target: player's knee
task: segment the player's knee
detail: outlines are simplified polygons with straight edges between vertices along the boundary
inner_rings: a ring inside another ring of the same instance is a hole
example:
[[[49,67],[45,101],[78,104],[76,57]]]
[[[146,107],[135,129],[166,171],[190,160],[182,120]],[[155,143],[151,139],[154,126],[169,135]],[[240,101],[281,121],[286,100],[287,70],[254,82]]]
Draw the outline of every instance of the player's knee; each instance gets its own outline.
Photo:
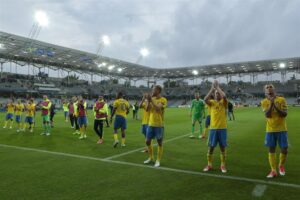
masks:
[[[147,139],[146,140],[146,145],[149,146],[151,145],[151,140]]]
[[[288,152],[288,148],[282,148],[281,151],[282,154],[287,154]]]

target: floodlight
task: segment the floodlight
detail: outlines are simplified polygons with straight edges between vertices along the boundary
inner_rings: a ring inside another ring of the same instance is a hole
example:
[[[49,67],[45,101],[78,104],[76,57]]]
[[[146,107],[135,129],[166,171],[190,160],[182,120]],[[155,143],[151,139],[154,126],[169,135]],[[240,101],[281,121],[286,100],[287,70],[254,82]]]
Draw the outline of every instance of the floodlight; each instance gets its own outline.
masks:
[[[103,35],[101,39],[102,42],[105,46],[110,45],[110,40],[109,36],[105,35]]]
[[[122,72],[123,69],[122,68],[118,68],[118,72]]]
[[[4,44],[0,43],[0,49],[5,49]]]
[[[106,66],[108,64],[104,62],[101,63],[102,66]]]
[[[115,68],[115,66],[114,65],[110,65],[108,68],[108,70],[111,70]]]
[[[149,55],[149,50],[147,48],[143,48],[140,50],[140,54],[144,57],[145,57]]]
[[[280,63],[279,67],[283,69],[284,68],[286,67],[285,63]]]
[[[194,75],[198,75],[198,71],[197,70],[193,70],[192,72]]]
[[[35,20],[38,24],[38,25],[43,27],[48,26],[49,21],[47,16],[46,12],[39,10],[41,11],[36,11],[35,14]]]

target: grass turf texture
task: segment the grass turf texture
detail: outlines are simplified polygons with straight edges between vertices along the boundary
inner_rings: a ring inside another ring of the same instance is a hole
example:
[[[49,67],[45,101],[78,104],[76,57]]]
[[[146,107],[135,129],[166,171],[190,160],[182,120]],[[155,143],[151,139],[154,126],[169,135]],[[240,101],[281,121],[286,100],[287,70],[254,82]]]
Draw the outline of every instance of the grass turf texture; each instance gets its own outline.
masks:
[[[1,199],[112,199],[120,198],[129,199],[194,199],[198,198],[209,199],[253,199],[252,192],[257,183],[225,179],[189,174],[122,165],[94,160],[82,159],[3,147],[0,147],[0,193]],[[113,139],[112,134],[112,128],[105,128],[104,144],[100,145],[96,144],[97,139],[96,135],[92,129],[93,121],[90,110],[87,140],[78,140],[78,135],[74,136],[69,123],[64,122],[62,111],[54,117],[55,127],[52,131],[52,135],[48,137],[39,135],[42,131],[41,118],[38,113],[36,119],[36,127],[33,133],[27,132],[17,133],[14,122],[14,129],[0,129],[0,144],[4,144],[16,146],[102,158],[105,158],[144,147],[144,140],[140,130],[140,121],[132,120],[129,114],[126,148],[112,148]],[[269,166],[267,158],[267,148],[263,146],[265,131],[265,122],[263,114],[259,108],[242,108],[235,110],[236,122],[228,121],[228,142],[227,161],[228,175],[268,181],[265,177],[269,171]],[[164,167],[201,172],[206,163],[206,156],[207,148],[206,141],[185,137],[165,144],[161,165]],[[299,172],[300,166],[300,141],[298,134],[300,129],[299,118],[300,108],[290,108],[287,120],[290,146],[286,165],[287,175],[273,179],[272,181],[296,184],[300,185],[300,176]],[[189,133],[191,129],[191,121],[188,116],[188,109],[169,108],[166,112],[165,140]],[[263,199],[297,199],[300,193],[300,189],[281,186],[267,185],[267,189],[263,195]],[[147,158],[145,154],[138,151],[112,160],[140,164]],[[219,149],[216,149],[214,156],[214,171],[208,173],[222,175],[219,170]],[[1,120],[6,116],[2,112]]]

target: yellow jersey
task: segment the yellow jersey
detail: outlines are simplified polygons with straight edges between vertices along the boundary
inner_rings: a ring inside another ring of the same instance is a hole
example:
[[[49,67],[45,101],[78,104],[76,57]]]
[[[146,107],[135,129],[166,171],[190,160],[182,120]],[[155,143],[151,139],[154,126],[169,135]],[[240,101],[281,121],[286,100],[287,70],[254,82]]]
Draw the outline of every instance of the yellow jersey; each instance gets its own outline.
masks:
[[[63,108],[64,112],[68,112],[69,110],[68,105],[69,107],[69,103],[63,103]]]
[[[226,129],[227,127],[226,111],[227,107],[227,101],[226,101],[223,99],[219,100],[221,101],[211,100],[209,101],[211,105],[208,105],[208,106],[210,110],[210,115],[211,119],[210,124],[210,129]]]
[[[115,115],[119,115],[125,117],[126,119],[127,114],[127,110],[129,110],[129,106],[130,108],[128,101],[122,98],[115,100],[113,104],[113,107],[116,109],[115,114]]]
[[[14,114],[15,106],[13,103],[9,103],[11,104],[7,104],[7,113],[12,114]]]
[[[266,128],[266,132],[278,132],[287,131],[287,127],[285,117],[281,117],[274,107],[271,112],[271,116],[270,118],[266,118],[267,123]],[[284,111],[287,111],[287,105],[286,101],[284,97],[280,97],[276,96],[275,100],[274,98],[274,103],[277,108]],[[264,112],[270,107],[271,101],[268,99],[266,98],[261,101],[261,106]]]
[[[35,104],[27,104],[26,107],[26,116],[31,117],[33,117],[35,112]]]
[[[24,108],[24,104],[20,103],[21,104],[17,103],[15,106],[15,114],[18,115],[22,115]]]
[[[167,99],[163,97],[157,98],[158,97],[153,97],[152,100],[155,104],[161,104],[163,105],[162,109],[158,110],[155,109],[153,105],[150,104],[150,108],[149,113],[150,111],[149,118],[149,124],[147,125],[154,127],[164,127],[164,113],[165,109],[167,106]]]
[[[142,125],[148,125],[149,122],[150,112],[151,111],[147,111],[146,108],[147,103],[145,102],[143,102],[142,106],[143,112]]]

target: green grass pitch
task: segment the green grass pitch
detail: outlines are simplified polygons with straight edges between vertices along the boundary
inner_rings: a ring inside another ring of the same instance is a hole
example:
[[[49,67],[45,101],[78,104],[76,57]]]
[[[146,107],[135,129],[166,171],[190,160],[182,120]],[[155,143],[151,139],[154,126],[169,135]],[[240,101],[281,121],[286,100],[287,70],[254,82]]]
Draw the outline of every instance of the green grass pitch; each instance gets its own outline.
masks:
[[[89,114],[88,139],[84,140],[78,140],[78,136],[74,136],[69,123],[64,122],[62,110],[55,117],[55,126],[50,137],[40,135],[42,128],[39,113],[36,118],[36,127],[34,132],[17,133],[15,129],[0,129],[0,199],[155,199],[290,199],[299,199],[300,191],[300,108],[290,107],[287,119],[290,146],[286,166],[287,173],[285,177],[278,177],[269,181],[265,177],[269,171],[269,166],[267,158],[267,149],[264,145],[265,121],[263,114],[259,108],[240,108],[235,110],[236,122],[228,121],[228,138],[227,163],[228,173],[224,175],[219,171],[219,149],[216,149],[214,156],[214,171],[207,173],[217,176],[207,176],[202,174],[202,170],[206,163],[206,156],[207,148],[206,141],[184,137],[177,137],[188,134],[191,129],[191,121],[188,115],[188,109],[170,108],[166,110],[165,123],[165,140],[177,138],[166,143],[160,169],[155,169],[151,167],[143,167],[143,161],[147,158],[146,154],[135,150],[144,147],[144,140],[140,130],[140,121],[131,120],[131,112],[128,118],[128,126],[126,144],[125,148],[112,148],[113,139],[112,134],[112,128],[105,128],[104,145],[96,145],[97,138],[92,128],[93,122],[91,110]],[[265,191],[261,193],[261,197],[253,196],[254,187],[265,186]],[[30,148],[31,149],[11,148],[2,144],[13,146]],[[120,155],[110,160],[102,160],[116,155]],[[59,154],[50,152],[60,152],[69,154]],[[4,112],[0,117],[4,121]],[[32,151],[36,149],[45,151]]]

